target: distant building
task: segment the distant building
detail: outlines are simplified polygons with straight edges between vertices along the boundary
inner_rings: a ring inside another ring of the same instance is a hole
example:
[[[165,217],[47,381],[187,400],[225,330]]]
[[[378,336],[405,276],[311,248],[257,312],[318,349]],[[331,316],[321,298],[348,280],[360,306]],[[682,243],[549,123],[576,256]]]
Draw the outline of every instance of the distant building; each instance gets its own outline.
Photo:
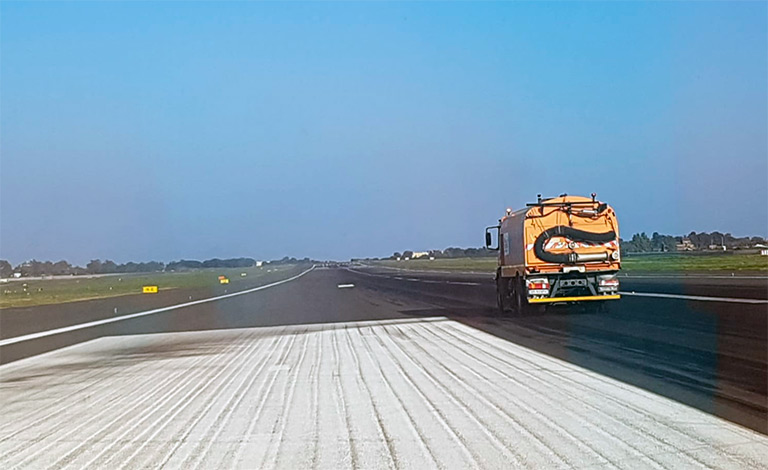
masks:
[[[413,252],[412,257],[412,259],[415,259],[420,258],[425,256],[429,256],[429,252]]]
[[[256,261],[256,267],[262,267],[264,262],[262,261]]]
[[[687,238],[683,238],[681,243],[680,243],[676,245],[677,251],[693,251],[695,250],[695,246],[691,241],[691,240]]]
[[[722,245],[712,244],[713,245],[709,245],[708,248],[710,250],[720,250],[724,251],[727,249],[726,246]]]

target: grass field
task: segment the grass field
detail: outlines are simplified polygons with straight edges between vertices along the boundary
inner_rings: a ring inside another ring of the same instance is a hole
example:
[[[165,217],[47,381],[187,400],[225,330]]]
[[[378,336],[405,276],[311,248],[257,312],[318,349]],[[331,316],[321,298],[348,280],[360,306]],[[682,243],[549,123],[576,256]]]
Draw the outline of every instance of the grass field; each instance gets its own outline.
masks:
[[[227,290],[235,291],[252,284],[254,279],[264,276],[267,272],[288,271],[296,266],[290,265],[243,268],[214,268],[194,270],[185,272],[159,273],[140,273],[94,277],[80,276],[65,279],[17,280],[0,284],[0,308],[20,307],[76,301],[141,293],[144,285],[157,285],[161,292],[171,289],[214,287],[219,285],[218,275],[223,275],[230,279]],[[240,275],[246,273],[245,277]]]
[[[622,260],[622,272],[654,272],[669,273],[680,272],[684,273],[703,272],[737,272],[741,273],[752,272],[768,272],[768,257],[757,254],[711,253],[681,254],[657,254],[633,256],[625,256]],[[490,272],[495,271],[497,264],[496,258],[455,258],[453,259],[437,259],[433,260],[423,259],[404,261],[393,261],[387,260],[369,262],[375,265],[414,270],[459,271]]]

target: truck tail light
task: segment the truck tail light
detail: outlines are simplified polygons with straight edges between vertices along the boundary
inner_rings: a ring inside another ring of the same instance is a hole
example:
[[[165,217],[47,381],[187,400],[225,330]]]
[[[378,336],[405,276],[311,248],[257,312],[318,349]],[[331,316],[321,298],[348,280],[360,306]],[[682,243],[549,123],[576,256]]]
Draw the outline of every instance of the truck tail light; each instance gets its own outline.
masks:
[[[548,295],[550,287],[549,281],[546,279],[531,279],[526,281],[528,293],[530,295]]]
[[[599,279],[598,288],[599,292],[613,292],[618,290],[619,286],[619,279],[615,277],[610,277],[604,278]]]

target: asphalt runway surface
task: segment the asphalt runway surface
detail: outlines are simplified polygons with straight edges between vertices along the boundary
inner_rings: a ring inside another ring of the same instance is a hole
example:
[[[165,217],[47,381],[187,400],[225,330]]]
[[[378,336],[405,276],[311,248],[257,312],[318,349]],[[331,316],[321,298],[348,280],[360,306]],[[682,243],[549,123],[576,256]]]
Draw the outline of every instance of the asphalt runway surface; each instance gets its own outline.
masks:
[[[499,316],[494,307],[494,283],[487,275],[422,273],[358,267],[350,269],[315,269],[292,280],[246,294],[115,321],[109,301],[76,302],[60,308],[0,311],[0,468],[763,468],[767,468],[768,304],[625,296],[602,314],[557,305],[544,312]],[[766,279],[682,279],[661,278],[622,278],[622,291],[765,300]],[[173,299],[122,298],[117,317],[168,305]],[[102,323],[14,342],[14,338],[96,321]],[[272,278],[258,281],[266,285],[280,281]]]

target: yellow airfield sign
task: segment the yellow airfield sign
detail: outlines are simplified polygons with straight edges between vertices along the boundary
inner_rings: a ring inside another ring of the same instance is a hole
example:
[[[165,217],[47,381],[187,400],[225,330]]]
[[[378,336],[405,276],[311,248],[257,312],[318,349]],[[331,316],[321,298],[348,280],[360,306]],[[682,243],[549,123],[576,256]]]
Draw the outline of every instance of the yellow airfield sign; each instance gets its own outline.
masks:
[[[143,286],[142,292],[145,293],[157,293],[158,291],[158,287],[157,285],[154,285],[150,286]]]
[[[221,282],[219,283],[224,284],[228,284],[230,282],[228,278],[222,278],[218,280]]]

